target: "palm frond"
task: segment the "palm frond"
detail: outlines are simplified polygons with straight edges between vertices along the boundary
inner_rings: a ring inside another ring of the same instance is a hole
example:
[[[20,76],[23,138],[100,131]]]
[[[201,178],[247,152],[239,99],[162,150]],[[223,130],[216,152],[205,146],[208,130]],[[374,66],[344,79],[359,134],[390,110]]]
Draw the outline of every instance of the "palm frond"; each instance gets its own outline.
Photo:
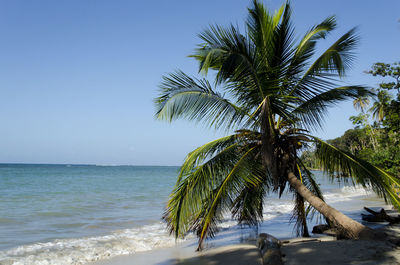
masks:
[[[199,160],[192,154],[183,165],[176,185],[170,196],[163,218],[167,223],[171,234],[174,233],[176,238],[184,236],[189,230],[193,229],[194,224],[201,213],[203,207],[202,205],[210,196],[216,186],[230,170],[241,155],[241,151],[235,143],[231,143],[231,139],[220,139],[217,143],[206,144],[203,151],[197,151],[200,157],[199,159],[212,148],[212,144],[217,148],[222,148],[222,144],[226,147],[197,167],[194,161]]]
[[[185,118],[191,120],[201,121],[210,126],[231,128],[236,125],[237,126],[244,120],[250,116],[247,113],[224,97],[220,94],[213,90],[210,84],[207,80],[200,80],[194,79],[179,70],[178,72],[163,77],[164,80],[160,86],[162,90],[161,94],[155,101],[157,109],[156,114],[156,118],[171,121],[178,118]]]
[[[295,221],[294,229],[296,232],[296,236],[309,237],[309,235],[307,223],[307,213],[305,207],[305,202],[301,195],[296,192],[294,194],[294,199],[295,203],[292,216],[291,217],[290,222]]]
[[[193,169],[199,166],[203,163],[205,159],[212,157],[215,153],[217,154],[229,147],[236,146],[236,135],[229,135],[212,141],[201,146],[197,148],[191,152],[187,155],[183,164],[181,167],[179,176],[177,182],[180,182],[181,178],[186,175],[191,173]]]
[[[374,102],[372,107],[371,107],[369,111],[372,111],[373,117],[375,119],[379,121],[381,121],[384,119],[385,113],[385,108],[392,99],[392,97],[388,92],[384,90],[380,90],[377,94]]]
[[[282,5],[276,13],[272,17],[268,11],[263,4],[257,1],[253,1],[252,7],[248,9],[249,14],[246,23],[248,33],[249,37],[255,45],[261,49],[266,47],[272,42],[274,31],[278,25],[286,8],[286,4]]]
[[[313,75],[318,75],[324,72],[328,72],[337,73],[340,77],[344,76],[347,69],[349,69],[354,58],[354,53],[353,51],[357,44],[359,38],[356,33],[357,29],[355,27],[343,35],[321,55],[310,67],[307,71],[304,76]]]
[[[206,160],[220,156],[225,152],[233,148],[238,148],[244,144],[251,144],[256,142],[260,140],[260,135],[256,132],[251,131],[247,130],[240,130],[234,134],[219,138],[201,146],[197,148],[191,152],[187,155],[183,164],[181,167],[177,182],[180,182],[184,176],[192,174],[195,168],[199,169]]]
[[[367,108],[370,103],[370,97],[368,96],[360,96],[353,100],[353,107],[357,110],[362,110],[360,111],[364,112],[366,108]]]
[[[393,189],[396,184],[400,188],[400,179],[397,177],[361,159],[360,159],[349,153],[341,150],[327,143],[316,137],[313,137],[316,143],[316,156],[324,170],[332,176],[349,177],[353,179],[355,183],[362,185],[364,188],[371,189],[378,195],[388,201],[389,199],[397,209],[400,209],[400,199]]]
[[[300,42],[296,51],[296,53],[300,53],[305,47],[305,45],[311,41],[314,41],[323,38],[325,38],[328,33],[336,28],[336,20],[335,16],[330,16],[323,21],[319,24],[311,28],[304,36]]]
[[[257,175],[253,170],[255,150],[257,151],[257,147],[253,147],[244,153],[231,169],[224,179],[215,190],[211,202],[208,206],[202,219],[199,226],[199,232],[201,229],[199,240],[199,247],[202,243],[202,242],[208,235],[213,236],[212,230],[210,230],[211,226],[220,215],[217,213],[217,209],[226,208],[232,205],[234,198],[238,196],[243,186],[257,186],[262,180],[261,176]],[[224,203],[226,206],[222,207]]]
[[[335,83],[335,77],[343,77],[350,66],[354,58],[353,50],[358,41],[358,37],[356,34],[356,28],[354,28],[342,36],[321,55],[315,61],[298,80],[294,80],[295,84],[291,90],[290,94],[297,97],[302,101],[306,101],[321,93],[323,93],[337,86]]]
[[[301,122],[304,127],[309,129],[314,128],[321,128],[323,124],[324,120],[329,108],[334,106],[339,103],[351,99],[355,99],[359,97],[371,96],[372,92],[368,89],[364,87],[360,86],[345,86],[331,89],[325,92],[319,94],[303,102],[295,108],[292,112]]]
[[[311,59],[315,52],[316,41],[321,38],[325,38],[327,34],[331,31],[336,28],[336,20],[334,16],[332,16],[327,18],[319,24],[311,28],[303,37],[295,49],[295,52],[291,60],[290,65],[286,73],[286,78],[290,79],[291,78],[301,73],[308,63],[309,60]]]
[[[229,91],[236,98],[238,103],[248,111],[258,102],[263,98],[261,87],[259,80],[258,65],[255,59],[255,46],[243,36],[236,27],[232,26],[225,28],[218,26],[211,26],[200,34],[200,38],[205,41],[192,57],[198,59],[201,71],[205,73],[210,69],[218,70],[215,81],[217,85],[223,85],[225,89]],[[246,87],[246,90],[237,90],[242,87]]]
[[[181,168],[176,185],[171,195],[163,218],[168,224],[170,232],[175,234],[175,237],[183,237],[189,230],[193,230],[195,226],[198,226],[200,216],[206,208],[202,207],[204,203],[212,198],[214,193],[214,189],[219,186],[224,179],[244,154],[251,148],[257,147],[258,137],[254,132],[243,130],[233,135],[220,138],[202,146],[189,153],[184,162]],[[253,166],[254,170],[258,167]]]
[[[240,224],[245,224],[251,226],[256,226],[259,222],[263,220],[263,210],[266,193],[269,188],[265,183],[261,183],[254,186],[250,186],[244,187],[233,203],[232,210],[231,208],[232,215],[238,222]]]

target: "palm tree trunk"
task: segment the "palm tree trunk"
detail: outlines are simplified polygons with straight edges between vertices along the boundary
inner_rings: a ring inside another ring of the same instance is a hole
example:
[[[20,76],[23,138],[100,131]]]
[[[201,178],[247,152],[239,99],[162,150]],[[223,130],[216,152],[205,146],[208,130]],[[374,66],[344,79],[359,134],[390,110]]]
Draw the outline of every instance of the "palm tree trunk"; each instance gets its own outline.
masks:
[[[274,142],[275,138],[274,123],[273,117],[270,110],[271,110],[269,99],[270,98],[266,97],[265,98],[262,105],[261,112],[262,133],[261,131],[262,137],[263,161],[266,166],[269,170],[270,175],[274,177],[273,182],[274,190],[279,186],[278,167],[277,169],[276,157],[274,154]]]
[[[371,239],[375,238],[375,234],[373,230],[350,218],[333,208],[328,205],[323,201],[312,193],[304,184],[300,182],[292,171],[288,175],[288,180],[291,186],[309,203],[318,211],[331,222],[337,228],[349,238],[358,239],[356,238],[365,239]]]
[[[373,148],[374,151],[376,151],[377,145],[377,141],[376,139],[374,130],[370,124],[368,124],[371,134],[370,132],[371,141]]]

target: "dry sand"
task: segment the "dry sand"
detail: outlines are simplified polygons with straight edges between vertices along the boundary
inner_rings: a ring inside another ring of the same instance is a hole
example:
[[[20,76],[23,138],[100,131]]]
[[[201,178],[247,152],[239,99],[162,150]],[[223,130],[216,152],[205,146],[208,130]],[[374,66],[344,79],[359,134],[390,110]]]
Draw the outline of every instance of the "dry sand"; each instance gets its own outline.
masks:
[[[316,239],[298,238],[282,242],[283,244],[281,247],[282,259],[285,265],[340,265],[361,265],[400,264],[400,248],[392,244],[388,241],[347,240],[336,240],[332,237],[323,237]],[[387,226],[381,230],[387,233],[391,239],[400,239],[400,226]]]

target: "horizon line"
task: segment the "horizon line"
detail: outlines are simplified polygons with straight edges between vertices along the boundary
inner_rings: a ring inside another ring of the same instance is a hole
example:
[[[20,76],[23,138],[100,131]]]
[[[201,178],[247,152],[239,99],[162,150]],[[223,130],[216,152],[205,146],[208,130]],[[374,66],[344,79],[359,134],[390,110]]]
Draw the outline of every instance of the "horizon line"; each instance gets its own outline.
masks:
[[[52,165],[79,166],[126,166],[135,166],[140,167],[138,166],[146,167],[144,166],[164,167],[178,167],[181,165],[164,165],[144,164],[140,165],[130,164],[103,164],[79,163],[36,163],[28,162],[30,163],[20,162],[0,162],[0,165]]]

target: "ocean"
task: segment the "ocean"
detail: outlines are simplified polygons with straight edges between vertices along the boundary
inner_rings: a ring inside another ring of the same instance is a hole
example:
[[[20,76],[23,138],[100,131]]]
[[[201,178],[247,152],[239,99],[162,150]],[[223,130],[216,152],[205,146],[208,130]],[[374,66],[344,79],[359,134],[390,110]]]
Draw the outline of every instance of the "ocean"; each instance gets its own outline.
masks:
[[[125,254],[130,254],[175,246],[178,242],[168,234],[161,219],[168,196],[174,186],[179,168],[163,166],[111,166],[77,165],[0,164],[0,264],[81,264]],[[262,232],[269,233],[279,238],[286,238],[295,236],[290,219],[292,208],[292,195],[284,193],[280,199],[273,195],[269,196],[264,209],[264,221],[257,229],[238,226],[229,216],[221,225],[221,233],[214,239],[207,242],[210,247],[217,245],[241,241]],[[356,220],[360,220],[360,215],[363,206],[378,207],[384,203],[374,195],[366,191],[361,187],[350,182],[336,181],[332,183],[321,172],[315,171],[315,175],[324,192],[327,202]],[[310,230],[319,220],[315,219],[310,224]],[[195,240],[194,235],[189,235],[188,240]]]

